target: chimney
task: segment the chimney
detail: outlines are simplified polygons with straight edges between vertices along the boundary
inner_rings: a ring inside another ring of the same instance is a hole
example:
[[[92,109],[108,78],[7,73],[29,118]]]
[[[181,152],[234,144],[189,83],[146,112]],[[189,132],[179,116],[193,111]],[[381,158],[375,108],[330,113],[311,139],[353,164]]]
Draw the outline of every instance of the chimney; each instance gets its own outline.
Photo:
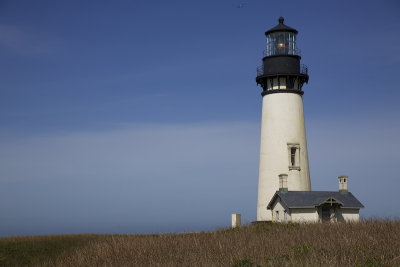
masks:
[[[279,177],[279,191],[283,192],[287,192],[288,190],[287,179],[288,175],[286,174],[280,174]]]
[[[339,192],[343,193],[347,193],[348,191],[348,176],[344,175],[340,175],[342,176],[338,176],[339,182]]]

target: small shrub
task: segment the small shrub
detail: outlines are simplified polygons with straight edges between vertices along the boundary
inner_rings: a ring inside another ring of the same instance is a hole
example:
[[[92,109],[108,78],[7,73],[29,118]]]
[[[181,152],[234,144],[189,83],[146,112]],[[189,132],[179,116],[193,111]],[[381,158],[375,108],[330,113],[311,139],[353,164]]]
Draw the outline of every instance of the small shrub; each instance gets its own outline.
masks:
[[[252,267],[256,265],[249,259],[241,259],[243,260],[238,260],[234,262],[233,267]]]
[[[382,266],[381,260],[380,259],[376,257],[371,257],[373,258],[368,258],[365,262],[365,266],[368,267],[378,267]]]
[[[310,253],[312,249],[312,245],[310,244],[306,244],[308,245],[303,245],[295,246],[295,250],[296,254],[308,254]]]

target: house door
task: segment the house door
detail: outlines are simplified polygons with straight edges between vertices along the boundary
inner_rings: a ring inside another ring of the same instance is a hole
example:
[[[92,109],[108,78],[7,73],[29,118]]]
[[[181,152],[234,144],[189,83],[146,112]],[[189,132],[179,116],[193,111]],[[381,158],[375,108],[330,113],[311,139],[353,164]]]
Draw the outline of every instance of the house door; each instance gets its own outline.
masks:
[[[322,206],[322,220],[325,221],[330,221],[330,207],[328,206]]]

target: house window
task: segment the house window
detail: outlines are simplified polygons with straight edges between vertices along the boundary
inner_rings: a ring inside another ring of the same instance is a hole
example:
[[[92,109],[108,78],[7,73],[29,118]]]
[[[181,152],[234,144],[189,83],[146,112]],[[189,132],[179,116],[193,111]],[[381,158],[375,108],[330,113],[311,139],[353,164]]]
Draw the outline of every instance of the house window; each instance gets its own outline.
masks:
[[[297,143],[288,143],[287,146],[288,146],[289,170],[300,170],[300,145]]]
[[[287,216],[287,212],[285,209],[284,214],[284,221],[287,222],[288,218],[287,219],[288,214]]]
[[[275,211],[275,215],[276,219],[275,217],[276,221],[279,221],[279,211]]]

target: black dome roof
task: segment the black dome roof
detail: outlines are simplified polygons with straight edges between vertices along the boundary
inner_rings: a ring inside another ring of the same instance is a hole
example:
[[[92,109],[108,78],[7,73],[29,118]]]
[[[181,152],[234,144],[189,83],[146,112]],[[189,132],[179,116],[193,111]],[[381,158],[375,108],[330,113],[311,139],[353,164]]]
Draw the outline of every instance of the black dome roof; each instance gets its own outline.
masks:
[[[299,32],[295,29],[288,26],[283,23],[284,22],[284,18],[282,17],[278,18],[279,24],[273,28],[272,28],[266,32],[265,31],[265,35],[269,34],[273,32],[292,32],[296,34]]]

